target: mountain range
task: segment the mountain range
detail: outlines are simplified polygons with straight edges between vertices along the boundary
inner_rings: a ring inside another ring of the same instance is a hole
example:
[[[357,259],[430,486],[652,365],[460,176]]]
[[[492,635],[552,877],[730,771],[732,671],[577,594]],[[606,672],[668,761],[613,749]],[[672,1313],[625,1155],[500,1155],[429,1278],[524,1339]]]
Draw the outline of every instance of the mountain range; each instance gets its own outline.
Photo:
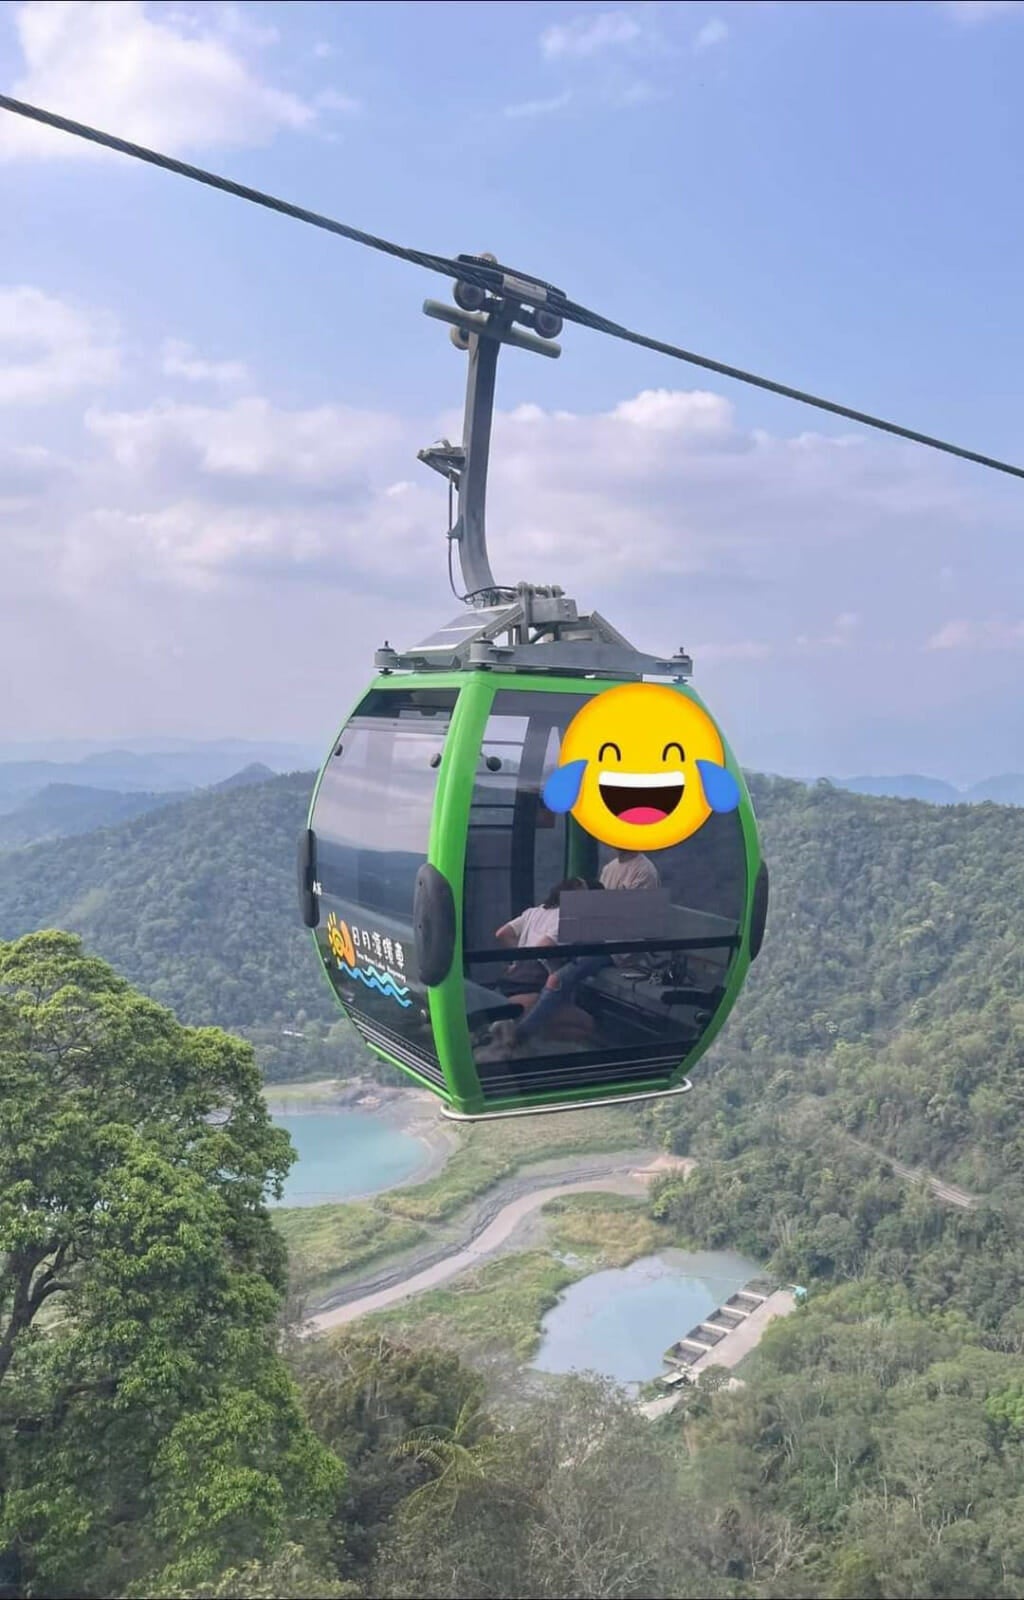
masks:
[[[178,749],[169,740],[161,747],[134,749],[127,747],[91,749],[71,746],[62,752],[59,746],[43,746],[37,753],[7,745],[0,749],[0,801],[0,814],[10,811],[50,784],[67,784],[126,793],[185,793],[223,781],[247,766],[258,764],[275,773],[306,769],[317,763],[323,752],[312,754],[306,746],[229,740],[204,744],[181,741]]]
[[[42,841],[87,834],[180,801],[195,790],[168,789],[162,792],[129,791],[54,781],[34,792],[6,813],[0,810],[0,850],[20,847]],[[233,789],[263,782],[275,776],[270,767],[254,762],[209,787],[213,790]]]
[[[942,805],[992,803],[1017,806],[1024,805],[1024,774],[1008,773],[987,778],[966,788],[959,788],[944,780],[917,774],[890,776],[865,775],[848,778],[828,778],[835,786],[857,793],[903,799],[914,799]]]

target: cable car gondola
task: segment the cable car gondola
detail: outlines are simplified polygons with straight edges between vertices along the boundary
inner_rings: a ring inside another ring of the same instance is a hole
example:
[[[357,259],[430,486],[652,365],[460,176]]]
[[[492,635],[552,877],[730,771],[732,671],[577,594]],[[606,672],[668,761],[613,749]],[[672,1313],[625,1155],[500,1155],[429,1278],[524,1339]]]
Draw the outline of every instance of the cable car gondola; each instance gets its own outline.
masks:
[[[378,650],[378,674],[344,724],[318,777],[299,851],[301,909],[336,997],[370,1048],[441,1097],[446,1115],[473,1118],[686,1092],[689,1070],[725,1023],[763,938],[768,883],[750,799],[736,760],[688,680],[693,665],[683,652],[666,659],[641,654],[596,612],[585,616],[558,587],[496,586],[485,551],[484,504],[497,357],[502,342],[557,357],[560,319],[545,307],[549,286],[500,269],[505,292],[498,296],[457,281],[454,307],[427,301],[424,311],[451,324],[453,342],[470,353],[463,445],[442,442],[419,454],[458,491],[459,516],[449,531],[466,581],[465,609],[413,651]],[[592,822],[579,794],[586,757],[567,762],[600,698],[620,733],[591,752],[593,784],[606,784],[604,825]],[[610,699],[631,685],[664,697],[653,714],[650,753],[625,759],[654,790],[630,789],[620,746],[638,733],[633,708]],[[698,808],[679,842],[654,847],[665,834],[663,811],[631,800],[675,806]],[[714,759],[684,766],[690,734],[672,739],[676,715],[698,729]],[[523,942],[523,932],[543,926],[558,944]],[[530,1028],[529,1015],[548,987],[559,991]],[[661,744],[666,774],[651,773]]]

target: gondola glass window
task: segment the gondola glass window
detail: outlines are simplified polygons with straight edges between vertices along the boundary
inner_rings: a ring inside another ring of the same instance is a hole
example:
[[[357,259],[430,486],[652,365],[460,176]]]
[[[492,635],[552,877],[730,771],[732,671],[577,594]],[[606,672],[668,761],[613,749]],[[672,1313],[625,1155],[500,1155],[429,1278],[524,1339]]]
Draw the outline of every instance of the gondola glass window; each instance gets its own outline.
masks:
[[[464,912],[464,953],[468,1011],[478,1076],[487,1099],[612,1082],[639,1089],[669,1077],[692,1051],[719,1007],[739,947],[747,893],[746,853],[739,813],[714,814],[697,833],[670,849],[622,858],[584,832],[570,815],[554,815],[540,798],[545,780],[558,764],[564,730],[589,696],[502,690],[495,695],[473,792],[467,842]],[[567,994],[534,1033],[474,1026],[474,1012],[483,990],[519,1001],[527,1019],[549,974],[561,971]],[[557,886],[572,878],[587,885],[562,891],[557,912],[557,955],[501,946],[496,931],[527,908],[543,904]]]
[[[316,936],[333,986],[362,1035],[439,1084],[443,1082],[433,1041],[425,992],[418,980],[412,914],[416,874],[426,860],[441,757],[457,695],[455,690],[371,691],[348,723],[323,773],[315,804],[316,872],[320,887],[320,918]]]

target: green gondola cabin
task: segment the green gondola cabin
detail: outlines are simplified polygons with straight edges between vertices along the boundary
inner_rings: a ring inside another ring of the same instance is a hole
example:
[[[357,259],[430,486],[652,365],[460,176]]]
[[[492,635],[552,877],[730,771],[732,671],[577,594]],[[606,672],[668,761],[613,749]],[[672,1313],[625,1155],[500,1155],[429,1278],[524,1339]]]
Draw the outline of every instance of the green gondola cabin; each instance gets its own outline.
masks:
[[[483,673],[379,678],[343,728],[317,782],[310,813],[306,863],[317,915],[316,945],[333,989],[357,1030],[373,1049],[441,1096],[451,1110],[468,1116],[678,1089],[727,1017],[764,930],[757,886],[764,881],[754,818],[742,776],[729,756],[729,767],[742,788],[739,807],[709,820],[683,843],[650,855],[663,892],[651,898],[649,929],[642,914],[625,919],[615,896],[616,924],[586,916],[589,892],[562,894],[559,922],[575,927],[568,940],[560,928],[558,956],[569,960],[604,946],[615,960],[583,982],[573,1004],[593,1020],[589,1038],[540,1037],[504,1060],[487,1059],[491,1025],[521,1011],[506,975],[523,954],[498,942],[496,931],[567,878],[595,881],[615,853],[583,831],[570,815],[554,815],[542,803],[543,784],[558,765],[561,738],[585,698],[611,684]]]

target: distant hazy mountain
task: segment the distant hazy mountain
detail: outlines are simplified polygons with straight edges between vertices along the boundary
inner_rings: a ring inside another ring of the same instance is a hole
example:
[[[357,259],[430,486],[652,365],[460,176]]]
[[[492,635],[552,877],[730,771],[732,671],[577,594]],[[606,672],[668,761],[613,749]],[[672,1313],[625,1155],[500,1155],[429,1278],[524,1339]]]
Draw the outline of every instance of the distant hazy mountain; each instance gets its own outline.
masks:
[[[182,797],[177,792],[125,794],[121,792],[72,784],[53,783],[33,794],[13,810],[0,816],[0,849],[21,847],[32,843],[83,834],[119,823],[172,803]]]
[[[240,770],[210,787],[216,790],[228,790],[265,782],[273,778],[277,775],[270,767],[258,762],[249,764]]]
[[[991,801],[1001,804],[1024,805],[1024,774],[1011,773],[989,778],[965,791],[964,798],[973,801]]]
[[[134,750],[125,747],[94,751],[64,760],[38,756],[0,761],[0,814],[9,813],[34,794],[53,784],[82,786],[86,788],[150,794],[175,791],[183,795],[196,789],[209,787],[234,777],[242,768],[257,765],[264,769],[261,779],[274,773],[310,769],[310,753],[301,746],[228,740],[177,749]]]
[[[130,791],[68,783],[50,783],[30,794],[5,813],[0,806],[0,850],[23,847],[34,843],[81,835],[127,821],[195,794],[196,790],[167,789],[162,792]],[[219,782],[204,787],[215,790],[237,789],[266,782],[278,776],[263,763],[251,763]]]
[[[915,774],[892,776],[863,776],[829,779],[835,786],[858,793],[876,796],[920,800],[936,804],[958,804],[991,801],[1006,805],[1024,805],[1024,774],[1007,774],[986,779],[965,789],[959,789],[946,781]]]
[[[962,801],[965,797],[951,784],[943,780],[913,774],[894,776],[879,776],[867,775],[848,778],[833,778],[829,780],[838,787],[855,792],[874,796],[922,800],[939,804],[952,804]]]

